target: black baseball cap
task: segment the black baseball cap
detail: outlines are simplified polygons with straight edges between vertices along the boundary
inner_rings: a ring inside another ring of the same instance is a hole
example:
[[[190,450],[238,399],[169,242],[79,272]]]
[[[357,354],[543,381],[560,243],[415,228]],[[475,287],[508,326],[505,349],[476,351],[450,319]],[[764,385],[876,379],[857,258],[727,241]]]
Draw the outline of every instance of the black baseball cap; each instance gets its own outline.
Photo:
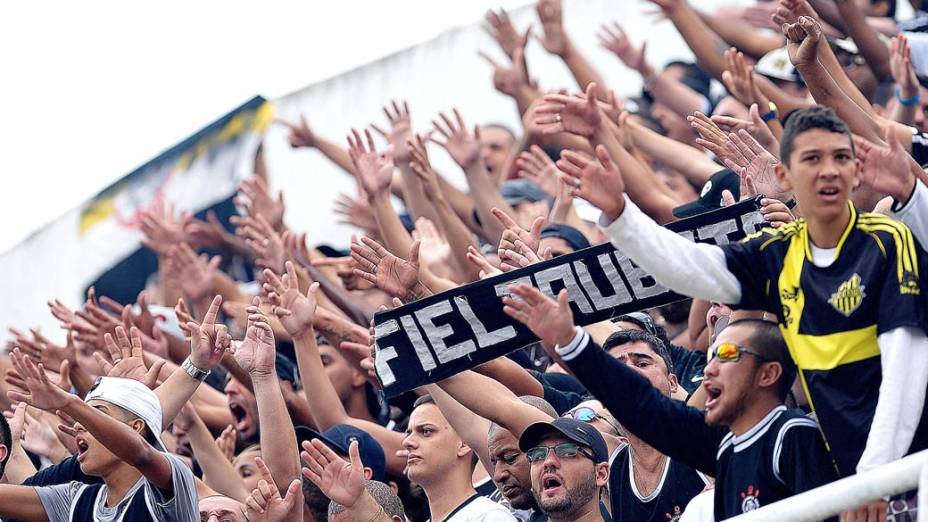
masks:
[[[540,235],[540,239],[552,237],[563,239],[569,246],[575,250],[581,250],[591,246],[588,239],[576,228],[562,223],[551,223],[542,228]]]
[[[609,453],[605,442],[601,434],[591,424],[573,419],[560,417],[548,422],[540,422],[532,424],[524,431],[519,439],[519,448],[525,452],[537,446],[539,441],[550,434],[561,435],[572,441],[587,447],[591,449],[595,463],[608,462]]]
[[[740,177],[730,169],[725,168],[712,175],[702,188],[699,199],[674,208],[672,213],[679,218],[685,218],[718,209],[722,207],[722,194],[724,190],[729,190],[737,202],[740,197]]]
[[[319,439],[339,455],[347,458],[349,454],[349,448],[352,441],[357,440],[360,458],[363,466],[372,469],[372,480],[383,481],[386,473],[385,454],[382,446],[367,432],[353,426],[345,424],[337,424],[322,433],[306,426],[299,426],[294,429],[299,447],[303,441],[309,441],[313,439]]]

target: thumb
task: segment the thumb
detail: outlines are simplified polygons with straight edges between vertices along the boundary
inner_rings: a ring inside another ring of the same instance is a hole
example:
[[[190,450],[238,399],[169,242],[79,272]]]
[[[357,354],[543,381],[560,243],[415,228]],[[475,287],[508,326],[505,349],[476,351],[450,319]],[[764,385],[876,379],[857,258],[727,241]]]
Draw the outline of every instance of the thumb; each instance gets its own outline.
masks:
[[[601,145],[597,145],[595,151],[598,159],[605,169],[614,171],[618,171],[618,168],[614,162],[605,146],[600,144]]]
[[[538,216],[535,220],[532,225],[530,232],[533,238],[539,238],[542,228],[545,226],[546,220],[543,216]]]
[[[297,492],[301,489],[302,485],[302,481],[299,479],[294,479],[290,484],[286,491],[285,497],[283,499],[283,505],[288,508],[292,506],[295,501]]]
[[[722,191],[722,206],[725,207],[730,206],[735,204],[735,200],[733,195],[728,189]]]
[[[413,242],[410,248],[408,261],[413,264],[418,264],[419,260],[419,252],[421,244],[421,240],[417,240]]]
[[[60,378],[59,379],[59,384],[61,388],[68,390],[73,386],[70,379],[70,366],[69,361],[66,360],[61,363],[59,371]]]
[[[569,307],[569,296],[566,288],[560,291],[557,297],[558,304],[560,308],[568,313],[572,314]]]
[[[156,384],[162,368],[166,362],[165,360],[158,360],[153,363],[151,367],[146,374],[144,380],[147,384],[148,383]]]
[[[759,111],[758,105],[755,103],[750,106],[750,114],[751,118],[755,125],[767,125],[761,118]]]
[[[359,473],[363,473],[363,464],[362,464],[359,452],[359,445],[357,441],[352,441],[349,447],[349,457],[351,465],[353,470]]]
[[[597,105],[597,86],[595,82],[590,82],[587,87],[586,90],[587,104],[596,107]]]

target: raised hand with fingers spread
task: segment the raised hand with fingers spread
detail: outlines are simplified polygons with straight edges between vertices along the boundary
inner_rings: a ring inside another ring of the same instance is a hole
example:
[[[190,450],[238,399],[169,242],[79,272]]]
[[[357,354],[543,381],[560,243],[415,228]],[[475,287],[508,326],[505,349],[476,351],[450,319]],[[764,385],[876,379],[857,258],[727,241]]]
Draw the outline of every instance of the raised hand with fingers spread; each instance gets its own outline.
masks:
[[[166,361],[158,360],[149,369],[145,363],[140,334],[138,328],[131,328],[128,337],[124,328],[120,326],[115,328],[116,341],[111,333],[106,333],[104,338],[110,357],[109,362],[101,352],[95,352],[94,356],[107,376],[129,378],[138,381],[152,389],[157,387],[159,374]]]
[[[209,259],[206,255],[197,256],[191,247],[184,242],[169,249],[167,256],[166,269],[170,276],[174,277],[184,294],[195,304],[208,297],[213,288],[213,275],[217,270],[221,261],[219,255]]]
[[[537,217],[533,222],[530,230],[526,230],[519,225],[513,218],[498,208],[494,208],[490,210],[494,216],[502,225],[504,229],[498,249],[498,254],[502,260],[508,259],[508,251],[516,250],[516,242],[520,241],[530,250],[537,253],[540,243],[540,233],[546,222],[545,217]],[[510,266],[506,268],[501,267],[505,271],[509,271],[506,269],[519,268]]]
[[[785,201],[791,196],[780,188],[775,174],[779,161],[765,149],[746,130],[741,130],[736,133],[729,134],[727,147],[731,153],[731,157],[725,157],[725,165],[740,176],[742,184],[742,194],[748,194],[752,192],[766,195],[772,198]],[[745,190],[748,178],[755,187],[751,190]]]
[[[460,112],[453,108],[454,122],[444,113],[438,113],[443,125],[436,120],[432,120],[433,128],[445,139],[441,140],[432,138],[432,140],[446,150],[451,157],[461,168],[466,170],[481,160],[480,153],[481,149],[479,127],[475,125],[473,134],[469,133]]]
[[[16,402],[23,402],[35,408],[52,412],[65,406],[71,395],[50,381],[45,372],[44,365],[40,363],[36,365],[33,360],[16,347],[10,355],[10,359],[14,369],[22,378],[26,391],[10,390],[6,393],[10,399]]]
[[[313,326],[317,304],[315,295],[320,285],[318,282],[313,282],[305,295],[299,290],[299,281],[294,264],[290,261],[286,261],[286,273],[280,278],[273,272],[266,269],[264,273],[266,281],[262,287],[268,303],[272,304],[272,313],[277,316],[288,333],[294,339],[298,339],[308,335],[313,336]]]
[[[756,104],[750,106],[751,121],[744,120],[732,117],[721,115],[715,115],[710,118],[711,122],[715,124],[724,134],[735,133],[741,130],[745,130],[750,134],[769,152],[775,157],[779,158],[779,142],[759,113],[759,106]]]
[[[260,309],[260,299],[255,296],[250,307],[245,308],[248,315],[245,338],[237,347],[233,345],[232,353],[236,361],[242,369],[250,374],[266,376],[275,375],[276,346],[273,332],[266,317]]]
[[[145,237],[140,243],[159,255],[165,255],[170,247],[175,244],[187,241],[187,237],[184,231],[186,226],[192,221],[192,216],[189,212],[182,214],[179,220],[175,217],[173,206],[162,204],[151,210],[142,213],[141,218],[140,228]]]
[[[595,83],[590,83],[586,90],[585,96],[581,97],[558,94],[545,95],[543,104],[537,108],[535,123],[543,134],[555,134],[561,132],[566,132],[589,138],[599,131],[602,120],[602,111],[597,102],[597,87]]]
[[[518,175],[533,182],[553,198],[557,196],[557,168],[554,162],[542,148],[535,144],[532,144],[529,150],[521,152],[516,161],[516,164],[519,169]]]
[[[431,295],[431,292],[419,278],[419,252],[420,242],[415,240],[409,250],[408,260],[404,260],[392,254],[381,245],[369,238],[361,237],[362,244],[351,244],[352,256],[359,268],[355,268],[355,274],[372,283],[389,294],[406,301],[418,299],[426,295]]]
[[[285,521],[293,509],[302,482],[298,479],[294,479],[286,490],[286,494],[283,498],[278,487],[262,457],[255,457],[255,463],[258,468],[262,478],[258,483],[256,488],[245,500],[246,509],[245,514],[248,522],[280,522]]]
[[[549,53],[562,56],[570,49],[570,43],[568,37],[563,27],[563,21],[562,0],[539,0],[536,6],[536,10],[542,24],[543,32],[543,36],[541,40],[542,45]]]
[[[693,115],[686,117],[690,124],[696,131],[700,137],[696,139],[695,143],[700,146],[713,153],[718,160],[724,161],[727,159],[734,161],[737,165],[745,166],[738,162],[741,158],[740,155],[734,153],[727,147],[728,139],[728,135],[724,132],[709,118],[704,114],[697,111]]]
[[[601,46],[615,54],[623,63],[627,67],[636,71],[644,78],[648,78],[656,72],[648,63],[646,57],[647,42],[643,42],[640,47],[634,45],[628,37],[625,31],[617,21],[613,21],[611,28],[608,24],[602,24],[597,35]]]
[[[509,286],[510,293],[517,297],[507,296],[503,298],[504,308],[504,313],[524,324],[549,347],[565,346],[572,340],[576,333],[572,313],[568,300],[568,294],[566,289],[561,290],[556,301],[547,296],[534,287],[524,284]]]
[[[396,100],[392,100],[389,106],[384,106],[383,111],[387,118],[390,124],[390,131],[385,131],[373,123],[371,127],[387,140],[392,148],[392,161],[398,164],[403,164],[409,160],[409,156],[406,150],[405,144],[412,135],[411,118],[408,102],[404,100],[399,104]],[[371,151],[374,151],[373,142],[369,139],[368,141],[371,146]]]
[[[498,12],[495,12],[491,9],[487,11],[484,18],[486,23],[483,27],[486,32],[493,38],[504,52],[512,59],[515,50],[520,47],[524,48],[528,35],[528,31],[523,35],[519,34],[513,25],[507,13],[503,8],[499,8]]]
[[[299,148],[303,147],[310,148],[315,147],[316,143],[316,138],[313,132],[307,122],[305,115],[301,114],[299,123],[291,122],[281,118],[275,118],[274,122],[285,126],[289,129],[288,140],[292,148]]]
[[[433,170],[429,159],[425,142],[426,138],[418,134],[407,143],[411,156],[410,167],[422,183],[424,193],[429,200],[434,202],[444,197],[439,185],[437,173]]]
[[[861,164],[859,175],[862,183],[879,193],[891,195],[897,202],[904,203],[908,201],[916,186],[917,181],[910,168],[910,156],[906,153],[895,132],[887,129],[886,136],[887,146],[878,146],[869,141],[856,137],[854,141]]]
[[[349,448],[349,462],[340,457],[320,440],[302,441],[303,450],[300,456],[307,466],[302,468],[303,476],[312,481],[329,499],[348,508],[354,507],[364,493],[364,471],[359,452],[357,441],[351,441]]]
[[[248,214],[252,217],[262,216],[275,230],[282,231],[284,227],[283,222],[285,207],[283,192],[279,190],[276,198],[272,197],[265,181],[261,177],[256,176],[243,180],[240,184],[240,191],[245,197],[239,196],[235,198],[235,203],[245,208]]]
[[[247,246],[251,249],[255,256],[255,264],[260,267],[269,268],[276,271],[282,271],[287,255],[282,237],[260,213],[253,218],[232,216],[231,222],[236,226],[236,234],[244,239]]]
[[[595,150],[597,159],[590,158],[577,152],[569,150],[562,152],[562,158],[557,163],[559,170],[559,175],[571,188],[571,194],[575,197],[583,198],[602,211],[610,221],[617,219],[624,209],[625,205],[624,196],[625,188],[623,176],[603,145],[597,145]]]
[[[367,147],[356,129],[352,129],[348,138],[349,148],[348,152],[358,177],[359,182],[370,200],[376,196],[389,190],[393,178],[394,162],[396,147],[391,144],[382,153],[378,153],[372,136],[369,130],[365,129],[364,133],[366,138]],[[402,146],[405,150],[405,141]]]

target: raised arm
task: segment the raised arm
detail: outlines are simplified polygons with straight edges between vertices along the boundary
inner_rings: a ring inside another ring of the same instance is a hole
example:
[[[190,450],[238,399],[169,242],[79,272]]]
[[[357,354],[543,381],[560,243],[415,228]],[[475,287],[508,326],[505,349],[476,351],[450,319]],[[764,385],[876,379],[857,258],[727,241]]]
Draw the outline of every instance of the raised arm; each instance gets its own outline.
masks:
[[[288,273],[281,278],[272,272],[264,272],[267,279],[264,290],[277,315],[293,339],[298,366],[306,395],[317,429],[323,431],[337,424],[351,424],[370,433],[384,447],[388,468],[394,473],[401,473],[406,463],[395,454],[402,446],[402,434],[391,431],[375,423],[350,417],[325,372],[316,342],[313,326],[316,309],[315,295],[318,285],[312,285],[306,295],[302,294],[294,281],[295,273],[292,268],[292,264],[288,263]]]
[[[892,78],[892,73],[890,65],[890,54],[879,33],[868,24],[866,15],[854,0],[840,0],[834,3],[846,25],[847,31],[857,46],[859,52],[878,80],[883,81]]]
[[[35,487],[4,484],[0,484],[0,516],[27,522],[47,522],[49,518],[37,492]]]
[[[349,174],[354,174],[351,161],[347,151],[333,142],[323,137],[316,134],[309,126],[306,119],[305,114],[301,114],[299,123],[289,121],[279,118],[275,119],[275,123],[278,123],[286,127],[289,131],[288,139],[292,148],[315,148],[333,163]]]
[[[36,366],[29,357],[24,355],[17,348],[10,357],[14,366],[23,378],[28,391],[24,393],[12,390],[7,393],[11,399],[24,402],[36,408],[48,411],[60,411],[71,417],[118,458],[136,469],[150,482],[162,490],[173,492],[172,466],[166,455],[156,449],[146,441],[140,432],[145,423],[124,424],[102,411],[107,406],[102,406],[98,409],[87,404],[77,397],[68,393],[49,381],[42,365]]]
[[[568,67],[581,89],[585,88],[589,83],[594,82],[600,85],[606,85],[602,77],[576,46],[565,31],[563,24],[563,17],[562,0],[539,0],[536,9],[543,28],[543,35],[541,42],[544,48],[550,53],[560,57]]]
[[[701,412],[662,394],[644,377],[627,365],[610,356],[589,339],[589,335],[574,325],[566,290],[562,290],[556,302],[531,286],[521,284],[509,288],[518,299],[504,297],[504,313],[525,324],[549,346],[553,346],[588,390],[609,410],[624,427],[660,451],[705,473],[715,474],[715,455],[722,438],[728,430],[723,427],[712,428],[707,425]],[[665,430],[667,425],[677,426],[681,429]],[[649,415],[641,415],[641,411],[647,411]]]
[[[196,412],[192,406],[186,406],[175,420],[175,426],[182,425],[185,430],[195,457],[203,471],[203,479],[207,486],[219,493],[243,502],[249,493],[229,459],[224,455],[206,425]]]
[[[453,429],[461,438],[467,446],[474,450],[483,466],[492,477],[493,467],[488,448],[488,434],[491,422],[475,413],[462,405],[453,398],[438,385],[427,385],[426,390],[432,397]]]
[[[259,429],[262,454],[277,484],[285,488],[295,479],[300,477],[300,463],[298,455],[298,445],[293,427],[281,392],[275,365],[276,353],[275,339],[271,328],[259,307],[260,300],[256,297],[248,309],[248,322],[244,340],[232,352],[240,366],[250,374],[253,385],[259,416]],[[293,270],[293,263],[287,262],[289,269]],[[279,493],[285,496],[286,488]],[[302,491],[297,495],[302,500]]]
[[[536,422],[547,422],[551,420],[549,416],[536,408],[523,402],[510,390],[495,380],[472,371],[466,371],[440,381],[438,385],[456,401],[479,416],[498,424],[517,437],[530,425]]]

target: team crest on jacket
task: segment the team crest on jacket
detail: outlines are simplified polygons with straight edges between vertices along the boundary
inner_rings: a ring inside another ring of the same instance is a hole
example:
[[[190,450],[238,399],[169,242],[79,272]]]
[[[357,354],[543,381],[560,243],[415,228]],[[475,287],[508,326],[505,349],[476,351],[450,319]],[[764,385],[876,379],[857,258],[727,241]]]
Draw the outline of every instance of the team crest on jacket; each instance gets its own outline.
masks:
[[[760,506],[759,495],[760,497],[760,489],[755,489],[753,485],[750,485],[746,492],[739,493],[742,499],[742,512],[744,513],[758,509]]]
[[[866,295],[865,290],[865,285],[862,285],[860,276],[855,272],[849,279],[841,284],[836,292],[832,294],[828,302],[839,312],[848,317],[858,308]]]
[[[682,516],[682,510],[679,506],[675,506],[673,512],[674,513],[665,513],[665,518],[670,522],[678,522]]]

